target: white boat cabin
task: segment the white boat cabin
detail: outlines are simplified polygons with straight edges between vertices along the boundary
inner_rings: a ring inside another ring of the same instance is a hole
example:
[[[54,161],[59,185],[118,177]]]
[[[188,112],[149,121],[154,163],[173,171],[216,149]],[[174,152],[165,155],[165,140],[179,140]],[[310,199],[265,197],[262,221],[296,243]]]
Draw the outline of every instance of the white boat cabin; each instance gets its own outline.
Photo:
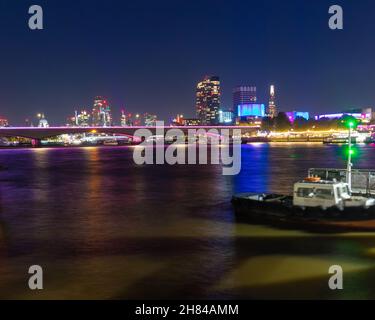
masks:
[[[299,182],[294,185],[294,189],[293,204],[300,207],[320,207],[324,209],[336,206],[337,207],[345,207],[345,201],[352,199],[351,194],[347,183],[330,181],[323,181],[316,179],[315,182],[312,178],[311,181],[305,181]]]

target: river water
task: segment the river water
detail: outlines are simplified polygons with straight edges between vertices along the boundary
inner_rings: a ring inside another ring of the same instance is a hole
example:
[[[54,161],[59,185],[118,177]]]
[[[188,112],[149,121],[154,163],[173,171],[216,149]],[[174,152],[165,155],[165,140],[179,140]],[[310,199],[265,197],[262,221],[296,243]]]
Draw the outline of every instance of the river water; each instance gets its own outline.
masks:
[[[133,147],[48,148],[0,150],[0,164],[8,169],[0,172],[0,299],[127,299],[202,298],[223,299],[242,298],[267,299],[320,298],[324,299],[375,298],[375,233],[318,234],[294,230],[283,230],[265,226],[236,223],[230,201],[232,194],[245,191],[291,193],[292,183],[306,176],[308,167],[345,167],[342,147],[317,144],[250,144],[242,147],[242,171],[237,177],[223,176],[220,165],[192,165],[180,166],[156,165],[136,166],[133,161]],[[375,168],[375,146],[360,146],[354,162],[356,168]],[[331,291],[328,287],[328,270],[331,265],[341,265],[344,271],[344,291]],[[28,289],[28,268],[32,265],[42,265],[44,274],[44,289],[37,292]]]

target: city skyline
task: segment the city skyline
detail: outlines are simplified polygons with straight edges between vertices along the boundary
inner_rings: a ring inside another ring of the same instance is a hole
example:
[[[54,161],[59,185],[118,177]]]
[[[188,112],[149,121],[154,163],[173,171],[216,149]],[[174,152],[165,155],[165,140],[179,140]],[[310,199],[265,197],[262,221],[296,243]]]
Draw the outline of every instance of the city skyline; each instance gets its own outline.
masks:
[[[264,101],[258,101],[257,94],[257,86],[253,85],[244,84],[237,86],[232,89],[232,104],[230,107],[221,105],[221,82],[219,76],[205,76],[202,80],[197,83],[195,94],[195,105],[191,111],[184,115],[178,112],[176,117],[169,115],[168,119],[160,119],[157,114],[153,114],[143,110],[139,110],[132,112],[123,108],[114,108],[108,97],[100,96],[95,96],[92,107],[86,106],[74,109],[74,114],[66,115],[65,119],[57,123],[52,123],[52,126],[98,126],[96,127],[154,125],[155,121],[162,121],[170,124],[183,125],[183,119],[187,119],[190,124],[194,123],[202,125],[208,125],[233,124],[242,122],[246,117],[259,118],[274,118],[280,113],[286,114],[292,123],[297,115],[308,119],[310,115],[317,119],[327,118],[328,119],[334,118],[338,115],[351,114],[362,117],[369,114],[374,117],[372,107],[355,107],[337,110],[330,113],[319,114],[296,108],[285,109],[279,107],[275,85],[270,85],[269,90],[269,98],[268,103],[261,103]],[[25,126],[28,127],[44,127],[49,126],[45,112],[39,112],[32,116],[25,118],[21,125],[14,125],[6,116],[0,115],[0,127],[10,126],[21,127]],[[189,118],[190,113],[195,115]],[[248,123],[251,124],[252,120]]]

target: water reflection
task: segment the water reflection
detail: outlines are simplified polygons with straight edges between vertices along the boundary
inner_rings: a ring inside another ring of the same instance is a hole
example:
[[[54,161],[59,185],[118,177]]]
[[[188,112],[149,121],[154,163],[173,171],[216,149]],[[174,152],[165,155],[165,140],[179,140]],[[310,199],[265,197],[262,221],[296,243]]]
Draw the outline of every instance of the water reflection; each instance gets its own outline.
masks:
[[[0,232],[0,298],[36,298],[33,293],[24,289],[28,265],[39,264],[45,268],[46,288],[37,298],[254,298],[322,298],[375,297],[375,290],[369,285],[374,277],[375,238],[373,233],[319,235],[293,230],[280,230],[267,227],[236,223],[230,203],[232,193],[248,191],[288,193],[294,181],[304,177],[309,167],[344,167],[340,147],[302,144],[257,144],[242,147],[242,172],[236,177],[223,176],[220,166],[162,166],[158,165],[136,166],[132,160],[132,149],[128,147],[15,150],[0,150],[0,163],[10,169],[0,174],[0,218],[2,222]],[[345,293],[327,291],[328,265],[341,263],[347,272]],[[375,157],[371,147],[360,147],[363,158],[357,159],[355,165],[362,168],[371,167]]]

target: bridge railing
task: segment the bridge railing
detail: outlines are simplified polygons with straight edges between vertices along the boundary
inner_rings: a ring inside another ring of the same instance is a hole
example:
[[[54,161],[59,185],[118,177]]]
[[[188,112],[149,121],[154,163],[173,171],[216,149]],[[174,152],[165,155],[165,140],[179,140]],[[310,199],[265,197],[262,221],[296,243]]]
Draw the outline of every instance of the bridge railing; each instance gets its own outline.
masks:
[[[375,195],[375,170],[359,169],[352,169],[352,190],[354,193],[370,195]],[[308,171],[309,176],[317,176],[324,180],[332,181],[335,180],[341,182],[346,182],[347,174],[346,169],[320,168],[310,168]]]

